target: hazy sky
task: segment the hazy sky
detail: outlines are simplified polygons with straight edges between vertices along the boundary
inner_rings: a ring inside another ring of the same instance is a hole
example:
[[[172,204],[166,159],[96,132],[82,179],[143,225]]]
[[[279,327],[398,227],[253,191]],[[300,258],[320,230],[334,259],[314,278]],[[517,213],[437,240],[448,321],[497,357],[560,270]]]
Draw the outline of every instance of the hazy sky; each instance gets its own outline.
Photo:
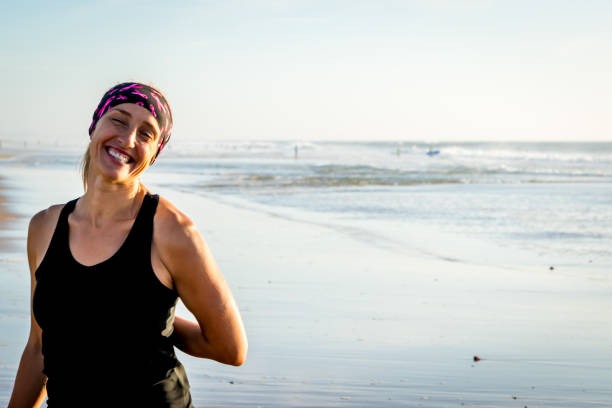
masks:
[[[417,141],[468,140],[612,140],[612,1],[527,1],[461,0],[403,1],[382,0],[310,1],[273,0],[249,1],[28,1],[0,2],[0,139],[57,140],[71,144],[86,138],[90,117],[104,91],[118,82],[137,80],[153,83],[166,93],[175,114],[174,140],[413,140]]]

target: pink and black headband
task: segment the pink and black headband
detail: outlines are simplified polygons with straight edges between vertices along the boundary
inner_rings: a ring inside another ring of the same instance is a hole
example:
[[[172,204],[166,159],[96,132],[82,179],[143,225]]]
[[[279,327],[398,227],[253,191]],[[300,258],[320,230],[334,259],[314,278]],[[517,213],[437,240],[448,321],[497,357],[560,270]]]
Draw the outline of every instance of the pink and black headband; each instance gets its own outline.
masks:
[[[96,125],[100,118],[114,106],[125,103],[132,103],[141,106],[150,111],[157,121],[161,132],[156,158],[168,142],[170,138],[173,123],[171,110],[165,98],[160,92],[153,88],[144,84],[133,82],[127,82],[115,86],[105,93],[93,115],[93,119],[89,129],[90,137]]]

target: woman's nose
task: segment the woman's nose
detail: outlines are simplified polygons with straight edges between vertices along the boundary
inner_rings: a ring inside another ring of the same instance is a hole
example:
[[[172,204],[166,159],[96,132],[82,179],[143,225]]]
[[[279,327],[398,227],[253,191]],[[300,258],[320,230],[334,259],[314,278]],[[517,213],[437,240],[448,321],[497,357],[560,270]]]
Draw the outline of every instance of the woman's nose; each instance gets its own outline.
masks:
[[[122,134],[120,138],[122,142],[125,147],[132,147],[135,145],[135,141],[137,132],[137,129],[134,127],[128,127]]]

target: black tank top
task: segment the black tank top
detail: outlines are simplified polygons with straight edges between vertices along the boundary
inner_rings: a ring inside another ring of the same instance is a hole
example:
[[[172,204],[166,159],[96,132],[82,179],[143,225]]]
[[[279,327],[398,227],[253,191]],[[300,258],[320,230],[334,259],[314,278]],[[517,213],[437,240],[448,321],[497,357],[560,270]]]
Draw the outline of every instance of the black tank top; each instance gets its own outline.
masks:
[[[61,211],[49,248],[35,274],[37,282],[33,299],[33,313],[42,330],[42,350],[44,358],[44,373],[47,377],[48,406],[53,407],[84,406],[126,407],[130,406],[183,408],[192,406],[188,383],[183,366],[177,360],[170,337],[173,329],[174,311],[178,297],[176,292],[163,285],[154,273],[151,263],[151,250],[154,215],[160,197],[147,193],[127,238],[117,252],[111,258],[92,266],[84,266],[74,259],[69,248],[69,232],[68,217],[75,207],[76,199],[67,203]]]

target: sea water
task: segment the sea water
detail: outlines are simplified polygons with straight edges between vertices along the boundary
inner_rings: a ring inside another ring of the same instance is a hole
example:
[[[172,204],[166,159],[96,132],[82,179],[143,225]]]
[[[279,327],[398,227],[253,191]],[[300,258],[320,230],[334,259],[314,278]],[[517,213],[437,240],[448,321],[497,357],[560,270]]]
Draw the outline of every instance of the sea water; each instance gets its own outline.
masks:
[[[471,262],[563,265],[597,277],[611,278],[605,271],[612,269],[612,143],[475,143],[355,142],[204,142],[169,144],[160,159],[145,174],[143,181],[202,195],[237,206],[245,206],[294,219],[322,224],[398,250],[414,249],[426,255]],[[19,149],[12,160],[2,160],[1,165],[17,164],[35,167],[53,166],[77,170],[81,155],[79,148],[54,147],[42,149]],[[418,226],[419,236],[413,236],[414,226]],[[473,251],[486,246],[486,251]]]
[[[236,204],[265,207],[287,217],[301,218],[338,227],[358,227],[358,235],[366,234],[400,248],[414,247],[418,241],[424,252],[437,256],[477,262],[537,262],[584,266],[589,270],[612,265],[612,143],[442,143],[438,144],[383,142],[295,142],[212,143],[202,142],[173,148],[170,153],[151,168],[151,175],[168,185]],[[474,254],[455,242],[458,236],[479,240],[505,250]],[[423,230],[446,234],[450,241],[429,243],[427,237],[409,237],[409,225],[421,224]],[[508,248],[516,249],[519,258],[504,259]]]
[[[235,247],[214,248],[220,226],[209,230],[198,221],[239,301],[251,343],[248,364],[237,370],[182,356],[191,379],[194,398],[209,405],[240,406],[504,406],[606,406],[611,391],[605,378],[611,355],[606,349],[610,335],[600,308],[609,306],[608,291],[581,286],[580,280],[610,282],[612,144],[547,143],[543,144],[344,142],[227,142],[171,145],[143,178],[152,191],[174,194],[182,209],[202,220],[189,197],[195,195],[243,210],[241,214],[263,214],[284,221],[265,254],[276,253],[271,259],[259,259],[243,247],[249,240],[232,232]],[[79,194],[78,171],[80,148],[14,149],[13,158],[0,161],[0,171],[20,206],[11,209],[27,217],[49,204],[18,199],[33,179],[49,202],[67,201],[66,188],[57,186],[56,174],[75,173],[70,194]],[[25,285],[9,284],[1,290],[18,300],[2,314],[3,327],[12,330],[28,320]],[[523,265],[570,275],[578,284],[556,290],[554,275],[544,283],[519,271]],[[1,360],[12,362],[2,370],[2,382],[8,384],[15,372],[15,359],[25,338],[8,340]],[[470,274],[480,263],[484,272],[500,273],[497,291],[485,293]],[[315,256],[300,256],[326,229],[337,233],[323,239],[330,247]],[[442,263],[430,263],[414,262],[425,271],[411,270],[411,257],[448,261],[456,280],[436,269]],[[24,266],[10,261],[2,268],[16,282]],[[265,217],[255,223],[259,231],[243,231],[264,240],[267,226]],[[486,360],[477,365],[471,362],[472,353],[482,353]],[[486,265],[508,265],[508,273]],[[380,279],[371,282],[369,272]]]

